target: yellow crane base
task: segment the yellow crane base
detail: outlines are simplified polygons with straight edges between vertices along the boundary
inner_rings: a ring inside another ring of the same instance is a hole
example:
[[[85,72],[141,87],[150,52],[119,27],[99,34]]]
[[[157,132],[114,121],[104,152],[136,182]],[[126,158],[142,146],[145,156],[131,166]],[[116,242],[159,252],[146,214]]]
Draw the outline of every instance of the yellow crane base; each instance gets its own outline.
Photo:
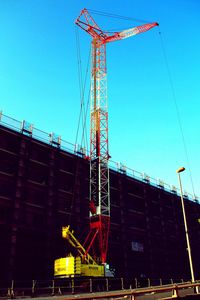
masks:
[[[105,269],[104,265],[92,264],[85,264],[81,262],[81,257],[67,256],[69,257],[60,258],[55,260],[54,265],[54,276],[57,277],[61,278],[68,277],[104,277],[105,275]]]

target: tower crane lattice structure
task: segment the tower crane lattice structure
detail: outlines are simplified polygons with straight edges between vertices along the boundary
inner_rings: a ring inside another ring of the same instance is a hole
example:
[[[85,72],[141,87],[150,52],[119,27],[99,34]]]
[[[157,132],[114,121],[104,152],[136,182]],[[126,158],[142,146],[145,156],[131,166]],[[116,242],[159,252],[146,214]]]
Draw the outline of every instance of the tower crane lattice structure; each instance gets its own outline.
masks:
[[[75,23],[92,37],[91,70],[91,87],[90,122],[90,231],[85,241],[84,246],[87,252],[88,252],[92,246],[94,253],[94,257],[96,257],[100,263],[106,263],[110,222],[110,195],[109,172],[108,164],[110,156],[109,154],[108,139],[108,115],[107,92],[107,80],[106,57],[106,44],[110,42],[121,40],[146,31],[158,25],[158,23],[149,23],[126,30],[120,32],[116,32],[111,35],[101,29],[90,14],[87,9],[83,9],[80,14]]]

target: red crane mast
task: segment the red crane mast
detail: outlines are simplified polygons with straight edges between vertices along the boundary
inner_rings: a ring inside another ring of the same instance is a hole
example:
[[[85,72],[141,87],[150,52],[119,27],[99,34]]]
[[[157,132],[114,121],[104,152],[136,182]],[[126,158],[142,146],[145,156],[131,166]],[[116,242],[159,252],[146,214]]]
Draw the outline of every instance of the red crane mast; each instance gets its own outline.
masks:
[[[108,162],[110,157],[108,143],[108,114],[107,91],[107,80],[106,57],[106,44],[115,41],[130,37],[137,34],[144,32],[158,25],[158,23],[150,23],[139,26],[110,35],[102,30],[97,24],[93,18],[86,9],[83,9],[80,14],[75,23],[85,31],[92,37],[91,68],[91,88],[90,111],[90,200],[90,231],[84,244],[87,254],[91,247],[92,247],[94,254],[93,254],[99,263],[106,263],[110,222],[110,195],[109,172]]]

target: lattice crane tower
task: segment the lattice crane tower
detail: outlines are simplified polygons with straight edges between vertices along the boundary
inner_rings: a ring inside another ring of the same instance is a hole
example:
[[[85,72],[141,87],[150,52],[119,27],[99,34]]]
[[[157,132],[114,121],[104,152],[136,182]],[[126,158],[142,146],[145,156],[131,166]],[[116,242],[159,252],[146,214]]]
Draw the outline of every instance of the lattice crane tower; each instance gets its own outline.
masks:
[[[90,201],[90,231],[85,242],[88,250],[92,247],[94,250],[94,257],[96,257],[100,263],[106,263],[110,222],[110,197],[109,174],[108,162],[110,157],[108,147],[108,115],[107,92],[107,80],[106,57],[106,44],[115,41],[127,38],[146,31],[158,25],[158,23],[150,23],[139,26],[110,35],[102,30],[97,24],[93,18],[86,9],[83,9],[80,14],[75,23],[85,31],[92,36],[91,70],[91,88],[90,111]]]

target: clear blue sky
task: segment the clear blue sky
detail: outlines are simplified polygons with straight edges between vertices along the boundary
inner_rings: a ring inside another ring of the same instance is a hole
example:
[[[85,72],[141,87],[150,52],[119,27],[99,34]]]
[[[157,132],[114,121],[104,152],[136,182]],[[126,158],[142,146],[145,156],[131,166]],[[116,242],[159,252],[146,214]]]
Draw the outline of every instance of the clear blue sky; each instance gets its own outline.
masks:
[[[78,77],[77,47],[74,22],[83,7],[148,21],[158,21],[160,27],[129,39],[109,44],[107,48],[109,116],[109,143],[112,160],[121,162],[129,167],[155,178],[159,178],[170,184],[177,185],[176,169],[183,165],[187,170],[182,176],[184,189],[193,193],[190,176],[193,180],[195,193],[200,196],[200,181],[199,177],[200,163],[199,155],[200,151],[199,117],[200,105],[200,88],[199,84],[200,72],[200,36],[199,32],[200,0],[151,0],[100,1],[40,0],[0,0],[0,109],[5,114],[19,120],[26,120],[33,123],[35,127],[44,131],[60,134],[64,140],[74,143],[77,129],[80,106],[80,97]],[[143,24],[139,22],[106,18],[102,16],[93,15],[102,29],[123,29]],[[80,32],[81,61],[85,70],[89,52],[90,38],[85,32]],[[162,37],[175,94],[173,94],[166,63],[163,53],[159,31]],[[175,99],[179,111],[188,158],[185,151],[175,104]]]

